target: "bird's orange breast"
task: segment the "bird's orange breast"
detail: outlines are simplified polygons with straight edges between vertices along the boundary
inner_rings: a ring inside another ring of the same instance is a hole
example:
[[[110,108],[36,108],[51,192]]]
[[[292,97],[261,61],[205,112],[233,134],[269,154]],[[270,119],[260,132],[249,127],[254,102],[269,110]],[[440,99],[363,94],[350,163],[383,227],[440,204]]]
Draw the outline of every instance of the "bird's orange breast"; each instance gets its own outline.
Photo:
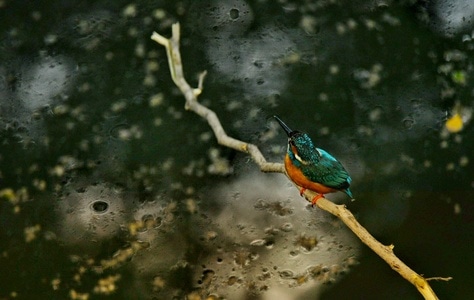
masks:
[[[325,194],[335,192],[338,190],[323,185],[319,183],[311,181],[305,176],[301,170],[293,164],[290,158],[287,153],[284,160],[284,163],[286,171],[291,180],[297,184],[297,185],[320,194]]]

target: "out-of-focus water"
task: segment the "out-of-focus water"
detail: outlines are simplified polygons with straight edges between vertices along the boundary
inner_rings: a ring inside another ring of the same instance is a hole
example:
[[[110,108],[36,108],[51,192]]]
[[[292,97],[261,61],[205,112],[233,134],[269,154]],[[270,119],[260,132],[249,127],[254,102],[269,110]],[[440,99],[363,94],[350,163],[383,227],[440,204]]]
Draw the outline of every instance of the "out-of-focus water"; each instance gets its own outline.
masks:
[[[283,174],[262,174],[247,156],[219,146],[205,121],[184,109],[184,100],[170,79],[165,49],[149,39],[153,30],[169,37],[171,24],[180,21],[182,30],[182,56],[188,81],[196,86],[198,72],[209,71],[199,101],[217,112],[229,136],[257,144],[270,161],[283,161],[287,139],[271,116],[278,114],[293,128],[309,133],[316,145],[336,155],[351,173],[356,201],[351,203],[341,192],[327,197],[347,205],[365,227],[385,244],[395,244],[395,253],[416,271],[425,276],[455,277],[451,282],[431,281],[432,287],[441,299],[468,299],[474,296],[471,278],[474,185],[471,159],[473,130],[470,121],[473,102],[474,9],[469,1],[210,1],[0,1],[0,269],[0,299],[249,299],[420,299],[416,289],[388,267],[335,218],[305,202]],[[446,130],[445,122],[458,113],[464,127],[456,132]]]

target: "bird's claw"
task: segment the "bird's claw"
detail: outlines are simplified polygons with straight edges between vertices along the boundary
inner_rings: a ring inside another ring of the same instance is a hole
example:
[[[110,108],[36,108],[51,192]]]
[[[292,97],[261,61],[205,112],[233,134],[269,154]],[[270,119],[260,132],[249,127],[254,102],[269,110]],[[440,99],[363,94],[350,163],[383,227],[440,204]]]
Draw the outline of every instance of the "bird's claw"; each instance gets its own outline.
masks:
[[[324,195],[322,194],[317,194],[313,199],[312,198],[311,205],[313,208],[316,203],[320,198],[324,198]]]
[[[311,205],[313,208],[316,203],[320,198],[324,198],[324,194],[317,194],[311,201]],[[306,188],[301,188],[300,191],[300,196],[304,197],[303,196],[303,195],[306,190]]]
[[[303,195],[306,190],[306,188],[301,188],[300,191],[300,196],[303,197]]]

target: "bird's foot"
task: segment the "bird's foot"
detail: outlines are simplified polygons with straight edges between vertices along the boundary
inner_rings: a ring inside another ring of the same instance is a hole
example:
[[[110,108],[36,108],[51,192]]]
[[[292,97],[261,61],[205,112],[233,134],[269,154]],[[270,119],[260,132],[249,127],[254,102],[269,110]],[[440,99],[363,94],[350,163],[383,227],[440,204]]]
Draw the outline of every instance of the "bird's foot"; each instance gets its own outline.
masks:
[[[311,205],[313,208],[316,203],[320,198],[324,198],[324,194],[318,194],[312,199],[311,204]]]
[[[311,202],[311,205],[313,208],[316,203],[320,198],[324,198],[324,194],[318,194],[314,197],[313,198]],[[306,188],[301,188],[300,191],[300,196],[304,196],[303,195],[306,190]]]
[[[306,190],[306,188],[301,188],[300,191],[300,196],[303,197],[303,195]]]

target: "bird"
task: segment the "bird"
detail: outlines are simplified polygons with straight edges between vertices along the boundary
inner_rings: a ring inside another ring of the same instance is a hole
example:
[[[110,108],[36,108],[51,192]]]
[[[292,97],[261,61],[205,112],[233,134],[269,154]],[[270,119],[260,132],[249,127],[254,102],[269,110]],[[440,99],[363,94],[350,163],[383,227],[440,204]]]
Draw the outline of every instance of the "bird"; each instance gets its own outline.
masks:
[[[352,181],[351,177],[342,164],[336,158],[326,151],[316,147],[310,137],[306,133],[295,130],[291,130],[276,114],[274,117],[286,133],[288,137],[288,146],[284,161],[285,169],[290,179],[301,188],[300,193],[301,197],[306,189],[318,193],[311,201],[313,207],[319,199],[324,197],[325,194],[332,193],[339,191],[343,192],[353,200],[353,195],[349,187]]]

